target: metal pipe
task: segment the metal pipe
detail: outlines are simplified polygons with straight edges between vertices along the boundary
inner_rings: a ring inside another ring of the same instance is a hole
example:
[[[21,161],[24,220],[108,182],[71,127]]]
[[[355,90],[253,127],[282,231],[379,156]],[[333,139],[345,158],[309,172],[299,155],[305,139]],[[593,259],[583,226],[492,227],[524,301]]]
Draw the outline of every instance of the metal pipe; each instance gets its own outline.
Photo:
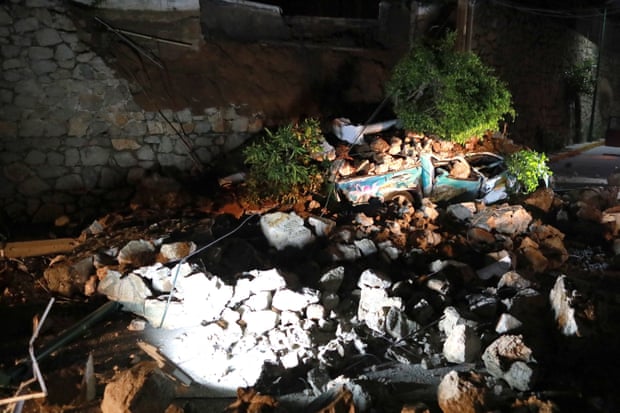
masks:
[[[600,38],[599,43],[599,48],[598,52],[596,72],[592,102],[591,116],[590,120],[588,136],[588,141],[592,141],[593,135],[594,124],[596,104],[598,90],[598,86],[600,74],[600,69],[602,52],[604,47],[604,40],[605,36],[606,24],[607,8],[605,8],[603,15],[603,20]]]

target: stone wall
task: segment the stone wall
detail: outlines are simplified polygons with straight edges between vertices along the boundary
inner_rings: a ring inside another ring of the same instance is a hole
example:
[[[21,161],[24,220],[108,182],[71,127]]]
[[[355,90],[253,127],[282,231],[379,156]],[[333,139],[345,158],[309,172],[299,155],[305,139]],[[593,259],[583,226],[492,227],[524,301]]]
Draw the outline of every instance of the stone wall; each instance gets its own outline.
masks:
[[[568,93],[565,82],[565,71],[589,58],[595,63],[599,54],[597,45],[576,31],[569,28],[566,20],[550,18],[484,2],[476,7],[472,47],[484,62],[495,68],[500,78],[507,82],[512,93],[518,117],[512,128],[508,130],[518,141],[538,149],[549,151],[567,144],[588,140],[593,95],[581,94],[577,103]],[[613,54],[607,54],[601,62],[601,76],[599,84],[611,84],[605,88],[607,95],[598,98],[592,140],[601,139],[604,129],[603,121],[612,109],[613,97],[609,96],[618,66]]]
[[[325,110],[325,98],[317,105],[309,94],[323,93],[331,99],[337,92],[351,100],[380,101],[383,96],[382,85],[390,64],[379,64],[380,58],[366,58],[366,65],[340,51],[325,55],[302,49],[290,54],[290,73],[299,66],[304,69],[304,76],[294,76],[279,69],[273,71],[275,88],[260,84],[240,87],[238,79],[246,73],[240,70],[234,75],[215,70],[220,67],[204,60],[212,75],[206,83],[221,86],[223,75],[228,82],[221,87],[223,91],[240,90],[253,102],[251,106],[228,99],[229,93],[220,93],[224,101],[195,107],[157,110],[138,105],[131,83],[116,72],[83,41],[61,0],[13,0],[0,5],[0,193],[0,211],[14,221],[48,222],[65,213],[79,219],[125,203],[131,196],[136,183],[151,170],[186,174],[240,145],[252,134],[261,130],[266,102],[277,102],[301,109],[302,104]],[[507,82],[513,94],[518,118],[508,131],[513,138],[534,148],[549,151],[561,145],[587,139],[592,101],[586,94],[579,97],[580,111],[575,110],[575,101],[567,95],[562,75],[567,67],[589,58],[596,60],[598,50],[595,44],[561,22],[481,2],[475,9],[473,50]],[[603,57],[593,138],[601,138],[606,115],[620,113],[613,91],[618,90],[618,55],[609,53]],[[239,59],[254,57],[253,63],[274,58],[269,48],[249,50]],[[338,104],[338,110],[350,110],[351,106]],[[251,65],[234,61],[241,68]],[[213,48],[206,55],[217,53],[219,49]],[[252,80],[256,70],[246,75]],[[349,116],[345,111],[337,116]]]
[[[103,60],[80,41],[75,27],[59,1],[25,0],[8,2],[0,6],[0,64],[2,68],[0,93],[0,207],[11,221],[30,219],[36,222],[48,222],[63,214],[86,217],[110,206],[123,205],[131,195],[134,184],[151,169],[182,173],[210,163],[218,154],[227,152],[241,144],[251,134],[262,129],[261,114],[246,113],[243,107],[232,106],[205,109],[199,116],[189,110],[145,112],[134,103],[127,82],[116,76]]]

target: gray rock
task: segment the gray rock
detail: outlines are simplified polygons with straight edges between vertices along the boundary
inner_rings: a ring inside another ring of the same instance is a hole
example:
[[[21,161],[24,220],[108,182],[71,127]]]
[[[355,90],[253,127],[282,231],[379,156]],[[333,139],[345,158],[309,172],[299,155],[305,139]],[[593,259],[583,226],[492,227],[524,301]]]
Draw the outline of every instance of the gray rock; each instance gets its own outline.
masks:
[[[50,28],[46,28],[39,30],[35,33],[35,37],[39,46],[53,46],[58,44],[62,42],[62,40],[57,30]]]
[[[486,348],[482,356],[482,360],[489,373],[495,377],[503,379],[508,383],[510,387],[522,391],[526,391],[532,388],[534,381],[535,372],[532,365],[536,363],[531,350],[524,342],[520,335],[502,335]]]

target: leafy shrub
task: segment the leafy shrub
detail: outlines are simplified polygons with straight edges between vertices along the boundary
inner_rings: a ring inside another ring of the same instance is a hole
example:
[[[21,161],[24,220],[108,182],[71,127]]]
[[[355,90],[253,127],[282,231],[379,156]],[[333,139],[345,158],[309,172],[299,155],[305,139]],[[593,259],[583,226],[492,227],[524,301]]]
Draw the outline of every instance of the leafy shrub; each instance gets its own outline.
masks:
[[[509,173],[516,177],[519,188],[525,193],[531,193],[538,187],[541,180],[547,185],[552,172],[547,165],[548,157],[543,153],[539,153],[535,151],[527,150],[521,150],[506,156],[506,163]]]
[[[596,68],[596,63],[591,59],[586,59],[569,66],[564,72],[564,81],[569,94],[575,95],[582,94],[586,94],[591,95],[594,90],[595,82],[594,72]]]
[[[267,200],[285,203],[295,203],[300,201],[309,194],[321,190],[324,179],[324,173],[327,169],[320,162],[315,160],[316,154],[321,153],[321,144],[323,137],[318,120],[308,119],[299,124],[290,124],[279,127],[275,133],[266,129],[266,135],[246,148],[243,153],[245,163],[249,169],[248,175],[246,180],[248,196],[252,201]]]
[[[387,84],[387,91],[393,98],[394,110],[406,129],[442,136],[447,139],[462,143],[474,136],[481,136],[488,130],[497,130],[499,121],[507,115],[515,116],[511,95],[504,83],[494,76],[491,69],[483,64],[477,56],[470,52],[455,52],[453,47],[455,38],[453,33],[438,43],[427,45],[420,43],[416,45],[397,63]]]

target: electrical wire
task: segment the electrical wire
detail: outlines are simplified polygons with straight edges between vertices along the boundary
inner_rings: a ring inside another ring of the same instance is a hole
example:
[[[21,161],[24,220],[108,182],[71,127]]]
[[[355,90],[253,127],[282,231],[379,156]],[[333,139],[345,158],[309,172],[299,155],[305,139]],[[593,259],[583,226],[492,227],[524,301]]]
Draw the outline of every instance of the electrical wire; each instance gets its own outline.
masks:
[[[191,253],[179,261],[179,262],[176,266],[176,271],[173,280],[170,293],[167,298],[166,304],[162,316],[159,326],[159,328],[162,328],[167,314],[174,290],[176,287],[177,280],[179,275],[182,264],[186,263],[190,258],[198,254],[226,238],[237,232],[254,217],[258,215],[252,214],[247,217],[234,229]]]
[[[597,11],[595,7],[581,8],[575,8],[553,9],[529,6],[522,5],[512,1],[506,0],[491,0],[491,3],[497,6],[503,7],[534,15],[557,18],[580,19],[585,19],[599,17],[603,17],[603,11]],[[620,7],[610,6],[606,6],[607,14],[620,14]]]

